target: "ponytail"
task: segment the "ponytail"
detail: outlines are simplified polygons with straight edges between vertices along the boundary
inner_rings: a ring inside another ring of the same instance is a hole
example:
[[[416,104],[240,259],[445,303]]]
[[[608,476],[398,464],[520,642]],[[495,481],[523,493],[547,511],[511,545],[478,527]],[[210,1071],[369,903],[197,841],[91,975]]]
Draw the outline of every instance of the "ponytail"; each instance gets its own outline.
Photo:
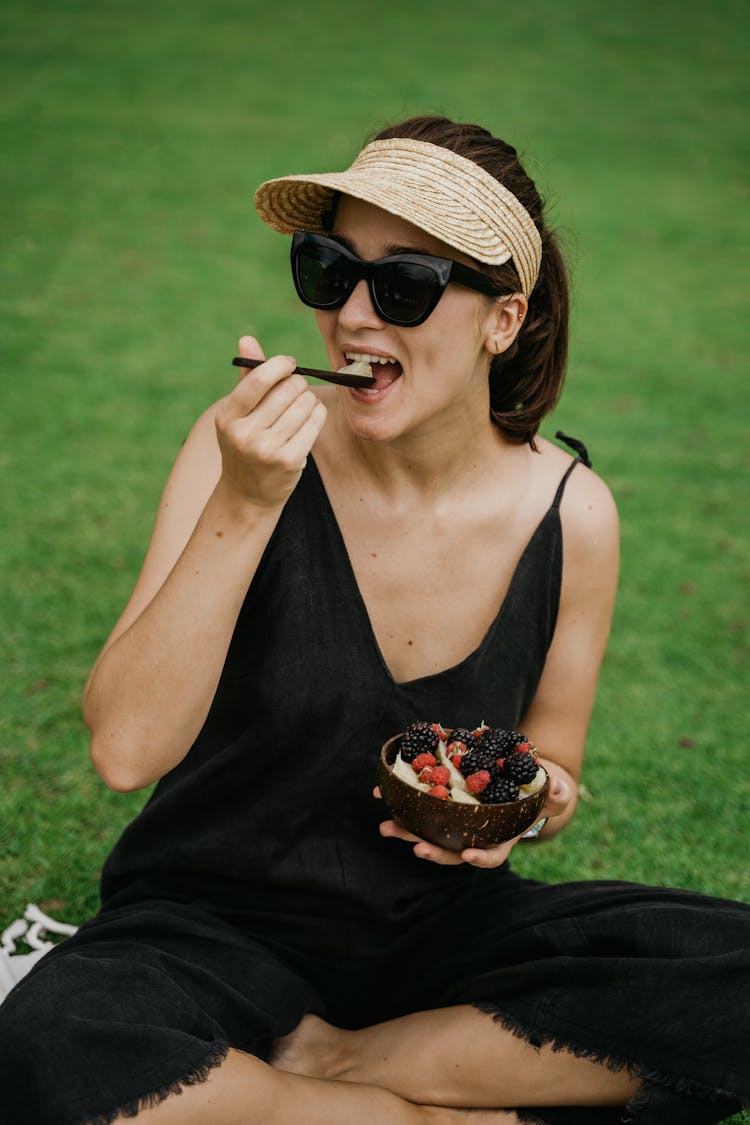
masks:
[[[523,169],[515,149],[478,125],[457,123],[439,115],[413,118],[382,130],[372,139],[407,138],[440,145],[478,164],[513,193],[532,217],[542,238],[542,256],[539,276],[530,296],[528,314],[516,339],[510,349],[494,358],[490,368],[490,417],[510,442],[533,444],[543,417],[554,408],[561,394],[567,358],[569,299],[566,267],[555,236],[544,224],[543,203],[533,182]],[[522,286],[512,260],[498,266],[476,262],[474,266],[498,283],[502,293],[522,292]]]
[[[542,229],[542,256],[540,273],[529,300],[529,308],[522,327],[510,349],[494,358],[490,368],[490,406],[492,420],[511,441],[534,444],[533,440],[542,420],[555,406],[561,394],[567,360],[569,299],[566,267],[555,236],[551,231]]]

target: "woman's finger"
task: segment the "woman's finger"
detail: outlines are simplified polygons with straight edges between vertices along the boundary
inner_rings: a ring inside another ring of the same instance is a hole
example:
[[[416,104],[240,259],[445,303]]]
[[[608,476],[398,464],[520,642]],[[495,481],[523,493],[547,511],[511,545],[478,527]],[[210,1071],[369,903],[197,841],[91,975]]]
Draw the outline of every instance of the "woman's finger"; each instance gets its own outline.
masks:
[[[473,866],[489,869],[497,867],[506,861],[513,847],[520,837],[516,837],[512,840],[486,849],[465,849],[461,854],[462,859]]]
[[[561,815],[568,807],[573,797],[573,792],[568,782],[559,776],[550,775],[550,787],[543,807],[540,813],[540,817],[553,817]]]
[[[459,854],[436,846],[409,832],[392,819],[381,823],[380,828],[381,835],[402,840],[406,842],[415,844],[414,853],[419,859],[426,859],[442,865],[456,865],[463,862]]]
[[[461,865],[464,861],[460,853],[441,848],[422,840],[413,850],[417,858],[428,860],[439,865],[448,866]]]
[[[303,464],[311,450],[325,422],[327,414],[326,406],[318,399],[314,404],[308,417],[288,441],[283,445],[282,454],[288,464]]]
[[[291,399],[306,390],[308,385],[303,376],[293,373],[297,361],[291,356],[276,355],[265,361],[258,367],[247,372],[230,394],[226,396],[221,405],[222,416],[229,422],[244,418],[256,411],[262,402],[276,390],[277,385],[290,380],[285,393],[275,395],[275,399],[282,398],[282,404],[274,409],[272,405],[267,417],[263,417],[263,425],[267,426],[273,423],[288,403],[291,388]],[[273,405],[273,397],[269,400]]]
[[[313,390],[308,387],[299,394],[292,398],[276,419],[267,428],[268,437],[273,439],[274,443],[282,446],[294,438],[304,424],[309,419],[320,400]],[[258,409],[259,416],[265,408],[265,400]],[[287,384],[281,384],[277,390],[281,390]],[[289,394],[294,393],[290,387]]]
[[[380,824],[380,832],[382,836],[396,838],[412,843],[417,843],[421,842],[421,838],[409,832],[405,829],[395,820],[386,820]]]
[[[238,347],[238,354],[243,357],[251,359],[265,361],[265,355],[259,342],[255,337],[249,336],[245,336],[240,339]],[[247,375],[251,368],[240,368],[238,376],[238,383]]]

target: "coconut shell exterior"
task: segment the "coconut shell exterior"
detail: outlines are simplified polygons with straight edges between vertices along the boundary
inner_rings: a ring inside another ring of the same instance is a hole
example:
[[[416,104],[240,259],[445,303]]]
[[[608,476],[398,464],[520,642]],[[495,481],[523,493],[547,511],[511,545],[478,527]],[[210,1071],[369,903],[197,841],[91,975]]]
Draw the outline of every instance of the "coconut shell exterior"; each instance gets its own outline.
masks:
[[[410,832],[448,850],[460,851],[466,848],[487,848],[514,838],[529,829],[539,818],[549,787],[549,777],[539,792],[518,800],[501,804],[463,804],[431,796],[401,780],[392,771],[391,767],[397,754],[401,734],[397,734],[387,741],[382,748],[378,764],[378,781],[384,801],[395,819]]]

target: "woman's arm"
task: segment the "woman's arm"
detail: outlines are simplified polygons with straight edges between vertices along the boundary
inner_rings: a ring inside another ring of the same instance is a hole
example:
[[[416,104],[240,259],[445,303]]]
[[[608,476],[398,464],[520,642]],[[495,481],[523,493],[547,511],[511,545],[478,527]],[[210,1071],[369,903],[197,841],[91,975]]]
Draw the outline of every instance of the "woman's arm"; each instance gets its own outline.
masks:
[[[579,466],[570,477],[561,505],[563,536],[563,577],[557,624],[541,680],[531,706],[521,722],[521,729],[539,746],[541,763],[548,769],[552,785],[557,777],[569,788],[570,799],[564,809],[542,810],[550,818],[539,838],[554,836],[569,822],[575,812],[586,737],[599,675],[610,630],[619,570],[619,530],[616,506],[607,486],[593,473]]]
[[[199,419],[178,456],[164,491],[145,561],[131,598],[95,664],[84,691],[84,717],[91,732],[91,756],[96,769],[110,787],[123,791],[145,787],[181,761],[203,725],[216,689],[237,617],[253,574],[325,419],[325,409],[300,375],[291,375],[295,360],[279,356],[242,378],[236,389]],[[263,358],[255,340],[241,340],[242,355]]]
[[[594,473],[578,467],[568,482],[561,506],[563,534],[563,575],[558,617],[553,639],[533,702],[518,726],[539,748],[540,760],[550,774],[550,794],[540,815],[550,818],[539,838],[551,837],[565,827],[575,812],[585,741],[602,661],[610,629],[618,576],[619,542],[617,511],[610,491]],[[381,834],[413,842],[416,856],[444,864],[470,862],[476,866],[491,868],[504,863],[517,840],[510,841],[490,849],[468,849],[458,854],[419,839],[389,819],[381,825]]]

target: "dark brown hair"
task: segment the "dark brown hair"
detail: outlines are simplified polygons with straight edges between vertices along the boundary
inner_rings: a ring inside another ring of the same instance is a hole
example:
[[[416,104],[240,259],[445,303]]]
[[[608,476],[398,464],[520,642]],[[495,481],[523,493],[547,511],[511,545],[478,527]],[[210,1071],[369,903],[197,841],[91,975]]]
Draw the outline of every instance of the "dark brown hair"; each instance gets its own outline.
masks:
[[[534,220],[542,238],[542,259],[539,277],[529,298],[528,314],[516,339],[510,349],[493,359],[490,369],[490,405],[492,419],[510,441],[531,444],[542,420],[554,407],[561,393],[567,357],[569,299],[566,267],[554,233],[546,227],[543,214],[544,205],[534,184],[522,167],[515,149],[478,125],[454,122],[442,116],[419,116],[385,128],[370,139],[406,138],[437,144],[477,163],[516,196]],[[476,267],[495,280],[507,294],[521,291],[521,284],[512,260],[498,267],[476,262]]]

